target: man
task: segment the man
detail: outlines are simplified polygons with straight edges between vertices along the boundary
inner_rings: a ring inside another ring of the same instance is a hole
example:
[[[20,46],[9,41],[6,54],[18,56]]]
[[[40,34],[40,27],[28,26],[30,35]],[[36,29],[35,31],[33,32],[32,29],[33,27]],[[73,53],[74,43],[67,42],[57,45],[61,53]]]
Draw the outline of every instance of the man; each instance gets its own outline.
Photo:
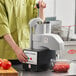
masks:
[[[27,56],[24,54],[22,50],[26,48],[29,48],[29,33],[30,35],[29,30],[30,32],[29,27],[29,25],[28,24],[30,20],[31,19],[35,17],[37,17],[37,10],[38,9],[34,8],[35,4],[35,0],[7,0],[9,1],[5,0],[0,0],[0,58],[5,58],[10,60],[14,60],[18,58],[19,61],[22,62],[27,62],[28,60],[27,61]],[[39,13],[40,19],[41,17],[44,21],[45,17],[44,19],[43,8],[44,8],[42,4],[45,2],[41,1],[43,0],[39,1],[39,8],[40,6],[39,11]]]

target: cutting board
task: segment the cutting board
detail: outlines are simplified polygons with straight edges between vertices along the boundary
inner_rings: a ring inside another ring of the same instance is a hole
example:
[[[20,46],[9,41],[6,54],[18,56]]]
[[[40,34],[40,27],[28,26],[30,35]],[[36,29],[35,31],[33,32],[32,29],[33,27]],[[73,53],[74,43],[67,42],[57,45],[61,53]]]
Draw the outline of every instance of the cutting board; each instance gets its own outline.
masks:
[[[0,76],[18,76],[18,72],[12,67],[9,68],[11,69],[5,70],[2,68],[0,68]]]

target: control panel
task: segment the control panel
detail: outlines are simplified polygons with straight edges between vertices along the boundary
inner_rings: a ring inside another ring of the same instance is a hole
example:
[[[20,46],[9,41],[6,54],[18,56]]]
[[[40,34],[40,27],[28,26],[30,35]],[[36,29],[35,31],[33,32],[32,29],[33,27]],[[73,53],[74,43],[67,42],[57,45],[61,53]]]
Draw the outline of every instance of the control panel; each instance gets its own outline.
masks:
[[[26,50],[24,50],[24,52],[28,58],[28,62],[25,63],[37,65],[37,52],[30,51]]]

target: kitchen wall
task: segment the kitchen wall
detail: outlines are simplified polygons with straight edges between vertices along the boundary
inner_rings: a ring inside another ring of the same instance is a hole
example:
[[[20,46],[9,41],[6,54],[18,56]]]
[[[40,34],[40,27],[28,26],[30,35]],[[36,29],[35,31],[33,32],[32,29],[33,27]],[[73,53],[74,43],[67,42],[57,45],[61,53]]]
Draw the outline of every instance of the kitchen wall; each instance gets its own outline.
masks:
[[[62,26],[65,26],[75,25],[75,0],[56,0],[56,17],[57,19],[62,21]],[[72,26],[70,30],[70,38],[76,38],[75,32],[75,28],[76,27]],[[64,31],[65,35],[68,30],[68,27],[64,27],[66,28],[63,27]]]
[[[75,0],[56,0],[56,15],[57,19],[61,19],[63,21],[62,25],[69,26],[70,25],[74,25],[75,23]]]
[[[55,17],[56,15],[56,0],[44,0],[44,1],[46,4],[45,13],[45,17]]]
[[[71,25],[75,25],[75,0],[43,0],[46,2],[47,8],[45,10],[45,16],[48,17],[56,17],[57,20],[61,20],[62,22],[62,26],[72,26],[70,29],[70,33],[69,37],[75,39],[76,39],[75,28],[75,27]],[[68,31],[68,27],[63,27],[63,31],[64,29],[63,34],[65,37]]]

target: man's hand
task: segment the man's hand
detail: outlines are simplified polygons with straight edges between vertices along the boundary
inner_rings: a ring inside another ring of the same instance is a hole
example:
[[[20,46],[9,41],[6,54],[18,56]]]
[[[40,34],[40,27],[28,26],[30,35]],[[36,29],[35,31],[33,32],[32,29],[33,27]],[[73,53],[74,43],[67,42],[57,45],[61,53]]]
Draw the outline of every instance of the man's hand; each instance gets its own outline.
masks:
[[[28,58],[24,53],[21,48],[18,48],[16,52],[17,57],[20,62],[24,63],[28,61]]]
[[[42,1],[44,0],[38,0],[40,1],[36,4],[35,8],[39,8],[37,9],[43,8],[41,9],[46,8],[46,3]]]
[[[43,0],[39,0],[38,4],[39,2],[39,8],[46,8],[46,4],[47,3],[43,2]]]

